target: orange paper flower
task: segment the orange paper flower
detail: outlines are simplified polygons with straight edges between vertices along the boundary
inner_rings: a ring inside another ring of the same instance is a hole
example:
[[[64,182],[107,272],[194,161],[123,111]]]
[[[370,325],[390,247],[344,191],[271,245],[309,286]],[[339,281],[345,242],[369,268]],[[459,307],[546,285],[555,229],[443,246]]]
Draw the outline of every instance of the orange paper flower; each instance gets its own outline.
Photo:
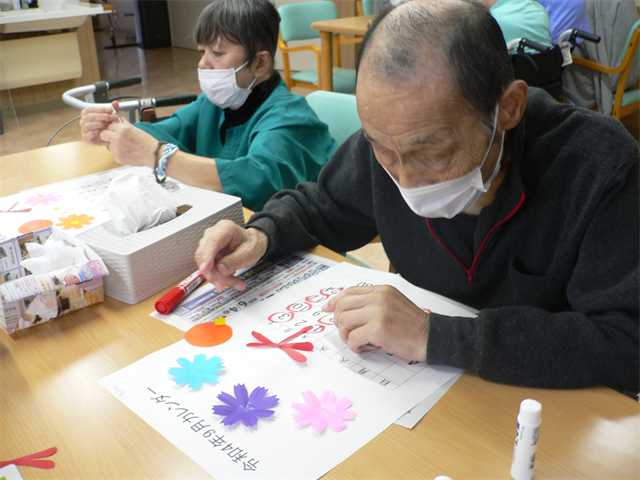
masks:
[[[61,217],[59,220],[62,222],[55,226],[62,227],[65,231],[73,228],[79,229],[86,225],[90,225],[92,220],[95,218],[84,214],[79,215],[73,214],[66,217]]]

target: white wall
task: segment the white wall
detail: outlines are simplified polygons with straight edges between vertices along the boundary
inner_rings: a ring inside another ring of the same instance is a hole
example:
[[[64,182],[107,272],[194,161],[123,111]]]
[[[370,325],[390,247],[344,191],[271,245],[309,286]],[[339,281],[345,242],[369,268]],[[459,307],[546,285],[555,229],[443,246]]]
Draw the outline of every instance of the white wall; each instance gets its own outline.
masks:
[[[168,0],[168,7],[171,26],[172,46],[190,49],[198,48],[192,38],[192,34],[193,28],[201,11],[210,3],[210,0]],[[304,52],[291,55],[291,68],[295,71],[316,68],[317,64],[314,52]],[[275,0],[276,9],[284,4],[299,3],[313,0]],[[278,49],[276,54],[275,63],[277,69],[283,69],[282,55]],[[307,44],[315,44],[320,47],[320,38],[312,42],[290,42],[290,46],[295,46]]]

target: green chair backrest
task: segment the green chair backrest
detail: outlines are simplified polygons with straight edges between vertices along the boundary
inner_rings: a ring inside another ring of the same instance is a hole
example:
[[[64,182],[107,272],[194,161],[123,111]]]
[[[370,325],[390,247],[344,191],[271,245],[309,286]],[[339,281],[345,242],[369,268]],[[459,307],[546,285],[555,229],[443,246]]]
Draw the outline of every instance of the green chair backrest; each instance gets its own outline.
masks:
[[[307,95],[306,99],[309,104],[321,121],[328,125],[330,134],[339,146],[352,134],[361,128],[361,123],[357,111],[356,96],[354,95],[318,90]]]
[[[374,11],[374,0],[363,0],[363,12],[364,16],[373,15]]]
[[[281,17],[280,28],[283,40],[286,42],[298,40],[305,40],[319,38],[320,32],[311,28],[311,23],[316,21],[329,20],[338,18],[338,14],[336,6],[332,1],[315,1],[303,3],[281,5],[278,10]]]
[[[640,20],[638,20],[633,26],[629,33],[626,44],[628,46],[631,39],[633,33],[636,29],[640,28]],[[640,61],[640,48],[638,48],[635,55],[633,60],[632,63],[635,63]],[[622,56],[620,59],[620,61],[624,58],[625,52],[622,52]]]

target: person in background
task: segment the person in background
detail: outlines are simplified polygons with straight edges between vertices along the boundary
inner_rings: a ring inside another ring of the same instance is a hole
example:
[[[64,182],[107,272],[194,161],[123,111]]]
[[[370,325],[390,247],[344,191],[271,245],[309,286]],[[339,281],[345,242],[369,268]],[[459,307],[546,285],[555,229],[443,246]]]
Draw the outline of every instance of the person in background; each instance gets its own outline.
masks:
[[[571,55],[586,58],[610,67],[617,67],[620,63],[628,45],[631,29],[639,19],[635,0],[587,0],[586,4],[589,21],[590,33],[600,36],[601,40],[596,44],[592,42],[585,41],[575,47]],[[604,74],[580,65],[573,64],[566,67],[563,72],[563,88],[571,93],[571,99],[579,106],[586,108],[596,107],[599,112],[608,115],[612,113],[614,97],[620,74],[612,75]],[[630,88],[640,80],[640,68],[636,57],[628,76],[625,88]]]
[[[587,0],[535,0],[541,4],[549,15],[552,44],[557,44],[558,37],[565,31],[571,29],[577,29],[587,33],[591,33],[587,11]],[[577,43],[581,43],[583,39],[577,38]]]
[[[411,283],[477,309],[477,317],[472,319],[425,312],[391,286],[351,287],[333,298],[322,307],[333,314],[341,339],[358,354],[369,343],[406,359],[471,370],[491,381],[538,388],[574,388],[605,385],[620,391],[639,392],[639,234],[640,224],[639,171],[640,149],[618,120],[582,108],[558,103],[545,92],[515,78],[499,25],[484,6],[472,1],[415,0],[401,5],[374,21],[362,44],[358,68],[356,97],[362,128],[344,142],[322,170],[317,183],[305,182],[275,195],[244,227],[223,220],[205,232],[194,258],[200,270],[217,288],[245,286],[233,273],[264,258],[321,244],[336,251],[350,251],[367,244],[378,234],[395,270]]]
[[[386,13],[390,10],[398,6],[403,3],[409,0],[374,0],[374,14]]]
[[[293,188],[299,181],[315,180],[321,168],[337,147],[325,124],[319,120],[304,98],[290,93],[274,66],[280,16],[270,0],[216,0],[202,11],[195,27],[194,36],[202,57],[198,65],[198,75],[203,92],[195,102],[176,111],[169,119],[156,123],[114,123],[117,117],[110,108],[92,107],[83,110],[80,124],[83,139],[91,144],[107,146],[119,164],[155,167],[167,157],[165,174],[189,185],[240,196],[244,206],[258,211],[274,193],[285,188]]]
[[[490,9],[492,15],[496,20],[503,33],[504,39],[507,44],[513,40],[523,38],[548,46],[552,45],[550,29],[550,23],[549,16],[542,5],[534,0],[475,0]]]

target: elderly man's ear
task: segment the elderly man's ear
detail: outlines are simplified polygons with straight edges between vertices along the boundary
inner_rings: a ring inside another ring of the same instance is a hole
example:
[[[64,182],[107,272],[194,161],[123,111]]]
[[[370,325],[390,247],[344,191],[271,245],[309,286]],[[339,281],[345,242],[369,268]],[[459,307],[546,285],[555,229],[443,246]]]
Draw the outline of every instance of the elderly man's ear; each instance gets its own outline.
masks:
[[[499,120],[501,128],[506,131],[514,128],[517,126],[525,112],[527,100],[527,92],[528,86],[523,80],[516,80],[505,88],[500,99],[499,116]]]

